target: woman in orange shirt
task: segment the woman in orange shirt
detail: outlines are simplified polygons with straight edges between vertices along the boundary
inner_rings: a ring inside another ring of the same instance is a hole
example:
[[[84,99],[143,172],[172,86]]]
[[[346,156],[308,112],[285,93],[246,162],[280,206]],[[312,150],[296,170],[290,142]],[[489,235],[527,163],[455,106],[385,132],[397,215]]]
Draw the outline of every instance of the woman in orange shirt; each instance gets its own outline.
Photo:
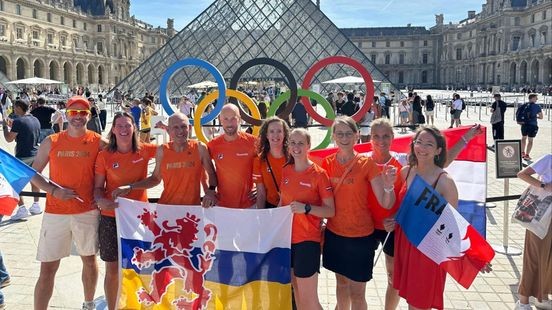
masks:
[[[311,147],[310,136],[306,130],[301,128],[292,130],[289,139],[289,150],[291,157],[288,163],[282,171],[280,206],[290,206],[294,214],[292,230],[291,261],[292,271],[292,282],[297,309],[321,309],[317,291],[318,274],[320,266],[320,256],[321,228],[322,218],[330,218],[335,214],[333,192],[326,172],[308,159],[308,153]]]
[[[337,283],[336,289],[337,309],[367,309],[365,294],[366,282],[372,279],[372,270],[377,243],[373,235],[374,225],[368,203],[368,188],[372,187],[379,204],[386,208],[391,208],[395,201],[395,194],[393,187],[397,171],[396,167],[390,166],[381,173],[377,168],[373,160],[354,152],[354,146],[359,137],[359,131],[354,119],[344,116],[336,118],[332,127],[334,140],[339,152],[325,158],[322,165],[328,174],[333,188],[335,199],[335,216],[328,219],[324,235],[323,266],[327,269],[335,272]]]
[[[126,112],[117,112],[113,120],[113,125],[109,133],[109,142],[105,150],[101,151],[96,158],[95,171],[95,180],[94,197],[101,212],[101,216],[99,224],[99,239],[100,257],[105,262],[106,270],[104,281],[104,289],[109,309],[115,309],[118,286],[118,249],[117,232],[114,208],[118,207],[111,194],[120,186],[141,180],[147,177],[148,161],[155,156],[157,146],[152,144],[140,144],[133,116]],[[146,190],[136,189],[131,191],[123,197],[135,200],[148,201]]]
[[[257,197],[256,206],[258,209],[267,208],[273,208],[277,206],[280,199],[280,187],[282,170],[289,157],[288,148],[289,128],[286,122],[277,117],[270,117],[264,121],[260,129],[259,137],[257,141],[257,156],[254,160],[253,165],[253,180],[256,185],[257,191]]]

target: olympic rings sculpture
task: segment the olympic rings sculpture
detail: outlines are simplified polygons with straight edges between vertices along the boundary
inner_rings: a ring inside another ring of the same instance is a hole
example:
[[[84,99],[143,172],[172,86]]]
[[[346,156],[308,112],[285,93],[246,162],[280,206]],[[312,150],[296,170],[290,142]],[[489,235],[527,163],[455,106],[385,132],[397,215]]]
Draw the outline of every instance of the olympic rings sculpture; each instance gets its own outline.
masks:
[[[214,120],[220,113],[228,95],[230,102],[237,105],[242,119],[253,126],[253,134],[257,135],[263,121],[260,117],[260,113],[254,101],[244,93],[236,90],[241,76],[250,68],[257,65],[270,65],[279,70],[284,76],[289,90],[283,93],[275,99],[268,110],[267,117],[274,116],[281,105],[287,103],[278,116],[284,119],[288,117],[297,103],[297,99],[301,97],[301,102],[310,116],[322,125],[329,127],[333,124],[335,114],[331,105],[324,97],[317,93],[309,90],[311,84],[316,74],[325,67],[331,64],[345,64],[351,66],[359,72],[364,80],[367,92],[362,106],[352,117],[356,122],[360,121],[365,113],[370,109],[374,92],[374,84],[370,73],[362,64],[351,58],[343,56],[330,56],[317,62],[306,72],[302,87],[298,89],[296,80],[289,68],[282,63],[270,58],[256,58],[248,61],[241,66],[231,78],[228,90],[225,81],[219,70],[213,65],[207,61],[195,58],[188,58],[178,61],[169,67],[163,75],[160,84],[160,100],[165,111],[171,116],[174,112],[169,102],[168,87],[170,81],[177,71],[187,66],[197,66],[205,69],[212,74],[218,86],[218,90],[210,93],[200,101],[190,122],[194,129],[199,140],[203,142],[208,142],[200,126],[205,125]],[[318,101],[327,113],[325,117],[319,115],[310,103],[309,98]],[[324,140],[313,149],[325,148],[329,145],[331,137],[331,130],[328,130]],[[217,103],[209,113],[203,115],[209,104],[216,99]],[[251,115],[246,112],[238,102],[239,99],[250,111]]]

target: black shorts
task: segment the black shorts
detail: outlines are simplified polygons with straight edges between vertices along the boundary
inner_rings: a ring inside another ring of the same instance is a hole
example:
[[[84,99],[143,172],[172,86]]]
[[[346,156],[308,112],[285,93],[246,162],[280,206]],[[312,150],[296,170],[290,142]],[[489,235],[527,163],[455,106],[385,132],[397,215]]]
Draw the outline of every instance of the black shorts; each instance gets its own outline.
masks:
[[[116,221],[114,217],[112,217],[101,215],[99,223],[99,241],[100,257],[103,261],[108,262],[114,262],[118,260],[118,249],[117,230]]]
[[[291,267],[293,268],[293,272],[296,277],[302,278],[306,278],[310,277],[316,273],[320,273],[320,263],[321,247],[319,242],[309,241],[305,241],[291,245]]]
[[[394,231],[392,231],[389,235],[389,237],[386,242],[382,251],[386,254],[391,257],[394,257]],[[383,230],[375,229],[373,233],[373,235],[376,240],[376,248],[379,247],[379,244],[383,244],[388,233],[387,231]]]
[[[326,228],[324,237],[323,258],[323,264],[324,268],[346,277],[351,280],[358,282],[367,282],[372,279],[374,256],[377,243],[372,234],[365,237],[346,237],[337,235]]]
[[[536,137],[538,130],[538,126],[529,124],[524,124],[521,126],[521,130],[522,136],[527,136],[531,138],[532,138]]]
[[[143,133],[150,133],[151,132],[151,128],[146,128],[148,129],[141,129],[140,132]]]

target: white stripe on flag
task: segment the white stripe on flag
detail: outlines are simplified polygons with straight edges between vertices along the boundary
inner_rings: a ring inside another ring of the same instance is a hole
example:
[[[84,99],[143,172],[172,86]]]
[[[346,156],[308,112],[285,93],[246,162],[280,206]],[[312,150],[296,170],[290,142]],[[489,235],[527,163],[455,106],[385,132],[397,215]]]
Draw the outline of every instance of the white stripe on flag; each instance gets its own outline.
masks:
[[[487,171],[485,162],[457,161],[452,162],[446,170],[455,181],[459,195],[459,200],[484,202],[486,199],[486,175]]]
[[[16,192],[8,181],[4,176],[5,175],[0,174],[0,197],[12,197],[16,199],[17,200],[19,200],[19,196],[17,192]]]

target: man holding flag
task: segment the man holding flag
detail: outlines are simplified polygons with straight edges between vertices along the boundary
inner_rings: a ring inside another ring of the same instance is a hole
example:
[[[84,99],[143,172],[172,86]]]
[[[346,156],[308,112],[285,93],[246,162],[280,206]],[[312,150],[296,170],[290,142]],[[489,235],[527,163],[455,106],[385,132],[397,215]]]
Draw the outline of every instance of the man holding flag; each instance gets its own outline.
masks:
[[[33,184],[47,192],[46,207],[42,225],[37,253],[37,260],[41,261],[40,274],[35,288],[34,301],[34,309],[46,310],[53,291],[55,276],[59,266],[61,258],[69,256],[73,241],[83,262],[82,279],[84,288],[85,302],[82,309],[96,309],[93,302],[98,274],[98,268],[95,256],[98,250],[98,229],[99,213],[93,198],[94,180],[94,165],[97,153],[106,143],[97,133],[87,130],[86,125],[90,117],[90,104],[84,97],[76,96],[69,99],[66,105],[67,109],[68,130],[47,137],[41,144],[34,162],[33,167],[40,173],[48,163],[51,181],[37,174],[32,180]]]
[[[14,110],[16,117],[11,123],[11,129],[8,128],[8,119],[4,119],[2,126],[4,139],[8,142],[16,141],[15,152],[15,157],[29,166],[31,166],[38,150],[38,141],[40,133],[40,124],[37,118],[28,113],[30,107],[28,102],[21,100],[16,100],[14,106]],[[43,213],[38,202],[39,197],[35,197],[32,205],[28,210],[24,204],[24,200],[20,197],[18,203],[19,207],[15,215],[11,216],[11,220],[19,220],[28,217],[30,214],[35,215]],[[32,192],[39,192],[38,188],[32,186]]]

